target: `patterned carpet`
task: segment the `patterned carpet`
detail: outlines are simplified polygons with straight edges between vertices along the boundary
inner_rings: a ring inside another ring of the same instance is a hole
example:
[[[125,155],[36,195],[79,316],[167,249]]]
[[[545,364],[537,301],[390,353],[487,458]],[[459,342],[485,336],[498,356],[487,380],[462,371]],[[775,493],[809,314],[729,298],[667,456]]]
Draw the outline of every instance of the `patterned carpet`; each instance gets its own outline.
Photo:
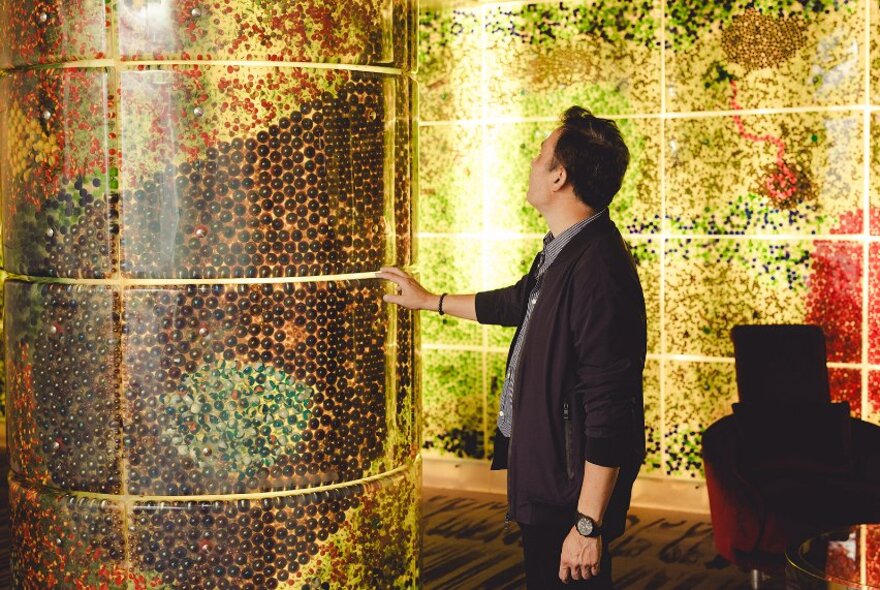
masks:
[[[425,488],[423,492],[424,559],[423,580],[425,590],[511,590],[525,588],[519,529],[513,524],[507,534],[502,530],[506,505],[503,496]],[[748,590],[748,574],[717,558],[712,543],[712,531],[708,516],[639,509],[631,512],[627,532],[612,544],[613,576],[617,590]],[[784,587],[782,580],[769,580],[761,585],[768,590]]]

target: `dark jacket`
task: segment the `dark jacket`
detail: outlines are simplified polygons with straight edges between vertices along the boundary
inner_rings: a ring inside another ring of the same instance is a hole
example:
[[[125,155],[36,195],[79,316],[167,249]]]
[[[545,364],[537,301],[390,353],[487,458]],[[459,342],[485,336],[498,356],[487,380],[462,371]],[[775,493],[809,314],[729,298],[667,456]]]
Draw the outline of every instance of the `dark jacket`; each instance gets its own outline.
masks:
[[[535,524],[573,521],[583,477],[585,460],[601,465],[622,467],[604,519],[605,538],[609,539],[622,534],[633,482],[645,455],[642,379],[646,350],[646,323],[644,299],[632,255],[607,212],[585,227],[568,243],[545,273],[539,299],[534,308],[522,348],[515,383],[510,444],[496,431],[496,454],[492,469],[507,467],[510,517],[522,523]],[[517,335],[525,314],[528,297],[535,282],[536,263],[527,275],[511,287],[476,294],[476,312],[479,323],[517,326]]]

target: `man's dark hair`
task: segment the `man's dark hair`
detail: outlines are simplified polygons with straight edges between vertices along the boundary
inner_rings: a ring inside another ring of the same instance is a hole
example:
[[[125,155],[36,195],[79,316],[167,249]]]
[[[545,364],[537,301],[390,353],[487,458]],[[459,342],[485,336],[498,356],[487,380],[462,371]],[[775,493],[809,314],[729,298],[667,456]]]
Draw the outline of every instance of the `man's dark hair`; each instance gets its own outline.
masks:
[[[617,126],[613,121],[596,117],[587,109],[577,106],[573,106],[566,110],[562,117],[560,134],[556,144],[551,165],[552,169],[561,164],[566,172],[568,182],[572,185],[574,193],[579,199],[597,211],[601,210],[608,206],[620,188],[629,162],[629,152]]]

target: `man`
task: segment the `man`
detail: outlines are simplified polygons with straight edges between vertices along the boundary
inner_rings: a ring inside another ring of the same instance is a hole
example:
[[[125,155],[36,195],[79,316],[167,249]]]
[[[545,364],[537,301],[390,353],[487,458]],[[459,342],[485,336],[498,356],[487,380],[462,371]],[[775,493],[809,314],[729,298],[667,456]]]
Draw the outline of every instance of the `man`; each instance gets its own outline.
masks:
[[[533,590],[561,587],[612,588],[608,542],[623,532],[632,487],[645,453],[642,377],[646,350],[645,301],[630,251],[608,214],[608,205],[620,188],[630,155],[615,124],[576,106],[565,111],[560,125],[544,142],[532,163],[527,199],[546,220],[550,231],[528,274],[511,287],[469,295],[433,295],[400,269],[384,267],[376,276],[397,283],[399,295],[385,295],[384,300],[411,309],[432,310],[484,323],[518,327],[510,349],[496,432],[493,469],[508,468],[508,518],[518,521],[522,532],[527,585]]]

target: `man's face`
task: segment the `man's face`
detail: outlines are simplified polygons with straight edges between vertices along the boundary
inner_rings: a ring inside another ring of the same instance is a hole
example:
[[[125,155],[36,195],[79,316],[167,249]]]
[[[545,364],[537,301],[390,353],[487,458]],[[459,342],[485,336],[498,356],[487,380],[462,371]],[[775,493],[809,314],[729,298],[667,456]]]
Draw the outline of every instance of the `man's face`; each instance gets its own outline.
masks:
[[[559,165],[551,169],[553,155],[558,137],[561,131],[557,128],[542,142],[539,152],[532,161],[527,196],[527,201],[540,211],[547,202],[552,193],[553,184],[559,173]]]

